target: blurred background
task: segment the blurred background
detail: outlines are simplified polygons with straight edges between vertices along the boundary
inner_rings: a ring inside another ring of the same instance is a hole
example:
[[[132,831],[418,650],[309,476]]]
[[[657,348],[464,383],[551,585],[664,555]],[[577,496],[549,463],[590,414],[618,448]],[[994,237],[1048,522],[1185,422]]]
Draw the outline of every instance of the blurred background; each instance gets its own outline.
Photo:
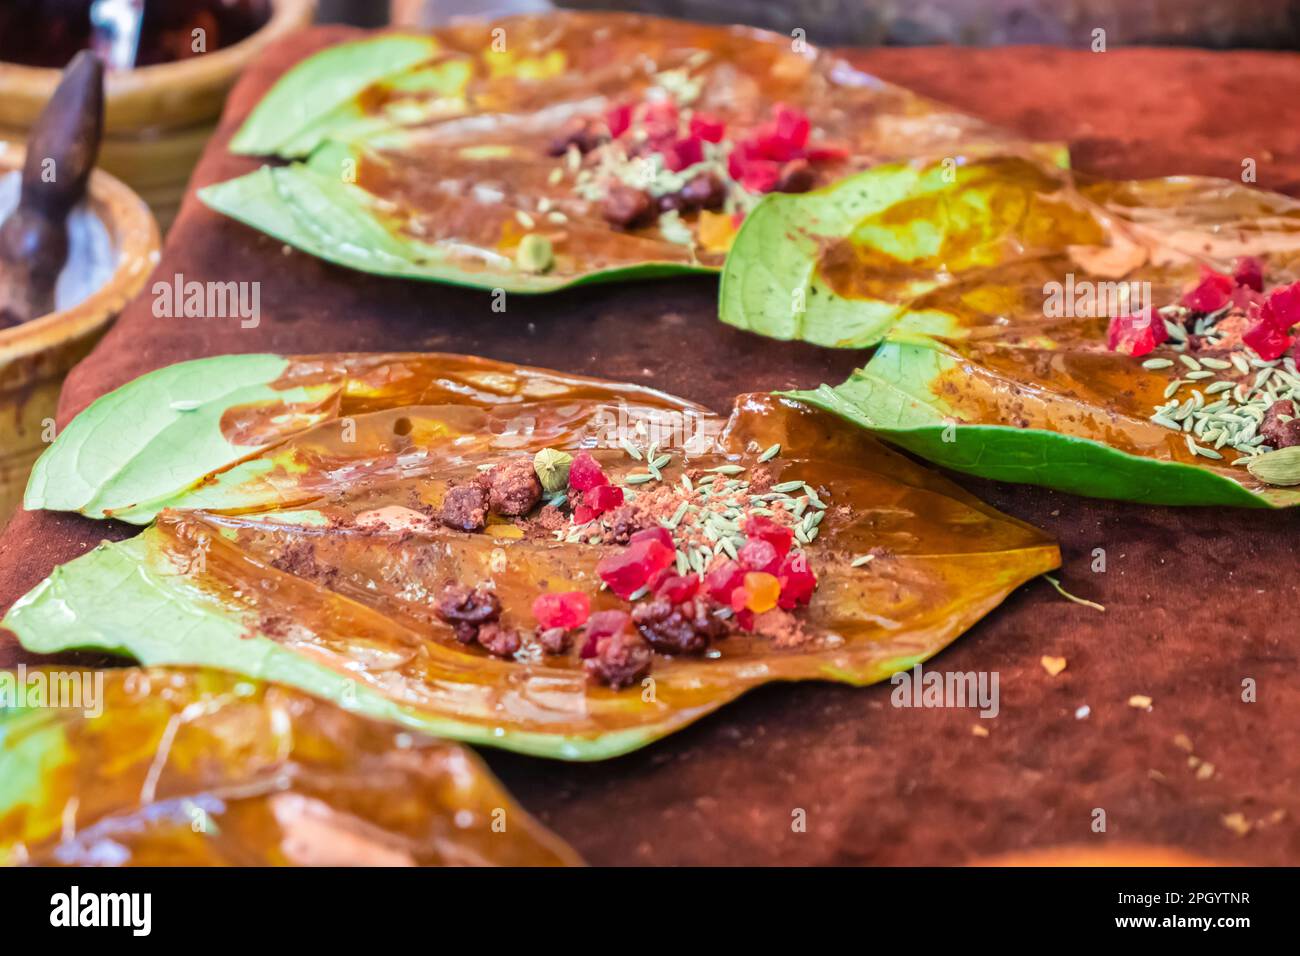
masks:
[[[1300,3],[1295,0],[631,0],[566,0],[558,6],[591,9],[622,9],[713,22],[743,23],[785,32],[802,27],[812,41],[827,45],[1012,44],[1050,44],[1087,47],[1096,28],[1106,29],[1108,44],[1141,44],[1300,49]],[[453,15],[479,12],[492,14],[551,6],[543,0],[510,4],[507,0],[411,0],[325,0],[322,15],[342,21],[374,23],[386,16],[405,24],[433,25]]]

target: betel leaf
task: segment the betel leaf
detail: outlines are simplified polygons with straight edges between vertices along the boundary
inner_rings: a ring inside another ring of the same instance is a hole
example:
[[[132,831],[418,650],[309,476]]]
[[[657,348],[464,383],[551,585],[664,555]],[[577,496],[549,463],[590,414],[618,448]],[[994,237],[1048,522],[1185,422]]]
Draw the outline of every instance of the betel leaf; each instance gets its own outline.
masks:
[[[839,58],[757,30],[707,26],[628,14],[563,12],[453,25],[423,36],[387,34],[333,46],[295,65],[268,93],[231,142],[235,152],[292,160],[199,191],[210,207],[313,255],[353,269],[385,275],[523,292],[544,292],[588,282],[718,270],[735,232],[734,221],[775,178],[761,186],[731,167],[738,144],[771,121],[777,103],[798,109],[812,122],[809,148],[779,159],[803,162],[823,182],[900,156],[955,156],[1043,148],[864,74]],[[608,138],[605,117],[612,108],[668,100],[681,107],[678,129],[652,148],[644,140],[570,157],[557,147],[575,122],[592,123]],[[711,176],[728,197],[703,212],[689,206],[630,228],[615,227],[603,215],[600,201],[614,183],[646,190],[666,210],[687,180]],[[689,131],[693,114],[726,124],[717,143]],[[684,140],[693,143],[682,168],[663,151]],[[521,254],[527,237],[545,256]]]
[[[792,395],[848,418],[897,444],[947,467],[1001,480],[1039,484],[1086,495],[1177,505],[1289,506],[1300,502],[1296,489],[1269,486],[1252,477],[1232,445],[1201,454],[1187,444],[1201,436],[1160,425],[1152,416],[1178,382],[1176,398],[1189,401],[1214,380],[1255,389],[1258,356],[1244,353],[1245,372],[1219,356],[1217,372],[1198,369],[1190,380],[1181,340],[1172,339],[1146,356],[1162,369],[1106,347],[1109,317],[1174,303],[1206,266],[1227,270],[1240,255],[1262,257],[1270,285],[1300,278],[1300,204],[1285,197],[1215,180],[1189,178],[1076,186],[1068,174],[1013,158],[992,158],[958,166],[880,167],[807,197],[771,197],[752,213],[729,260],[722,288],[722,319],[763,334],[840,346],[869,346],[886,339],[869,363],[844,384]],[[784,227],[795,239],[777,248],[763,236]],[[1287,383],[1295,376],[1281,360],[1273,381]],[[840,218],[821,215],[840,196]],[[1300,395],[1297,379],[1277,393]]]
[[[426,77],[431,90],[447,83],[446,94],[459,93],[454,61],[434,62],[441,50],[434,37],[389,33],[328,47],[284,75],[257,105],[230,142],[233,153],[252,155],[275,155],[287,158],[305,157],[337,131],[372,118],[359,108],[358,97],[372,86],[394,78],[416,74]],[[382,117],[375,116],[372,122],[383,123]]]
[[[867,685],[934,655],[1027,580],[1059,564],[1058,550],[1043,534],[995,510],[832,415],[768,395],[741,396],[730,418],[648,389],[446,354],[288,358],[280,380],[330,382],[339,396],[332,417],[171,492],[173,507],[137,538],[101,547],[61,567],[11,609],[3,624],[34,652],[97,648],[131,656],[145,664],[210,666],[294,686],[364,714],[449,738],[567,759],[598,759],[623,753],[679,729],[762,682],[817,678]],[[492,587],[502,603],[502,625],[532,633],[532,602],[543,591],[582,591],[596,610],[628,607],[602,586],[594,564],[623,546],[588,541],[565,516],[561,527],[494,518],[480,534],[448,530],[435,519],[447,490],[506,458],[590,447],[612,481],[641,496],[680,487],[688,469],[759,469],[778,487],[798,479],[816,487],[826,515],[805,551],[820,586],[783,637],[738,631],[718,641],[711,656],[656,656],[649,684],[616,690],[590,682],[576,653],[546,656],[533,644],[504,660],[460,642],[434,611],[434,599],[448,581]],[[627,482],[647,467],[621,448],[626,441],[656,442],[672,459],[662,464],[663,486]],[[255,406],[231,406],[219,420],[239,432],[262,418]],[[206,378],[210,359],[182,365],[185,375]],[[775,446],[781,453],[759,466],[759,453]]]
[[[1133,416],[1117,416],[1105,422],[1108,435],[1128,432],[1145,454],[1120,450],[1117,443],[1056,430],[995,423],[967,423],[980,405],[970,391],[950,389],[952,381],[979,379],[989,390],[1005,396],[1021,394],[1019,380],[989,376],[959,347],[935,343],[885,342],[868,365],[839,386],[789,393],[791,397],[831,411],[938,465],[1000,481],[1042,485],[1077,494],[1166,505],[1286,506],[1300,503],[1300,491],[1288,488],[1271,488],[1254,481],[1241,469],[1216,468],[1172,459],[1186,444],[1167,430]],[[1049,420],[1066,421],[1079,417],[1079,399],[1040,387],[1034,390],[1033,406]],[[1171,457],[1162,460],[1151,456],[1163,452]]]
[[[350,713],[291,688],[273,686],[233,674],[197,669],[42,670],[0,671],[0,686],[31,708],[0,710],[0,865],[110,866],[313,865],[381,866],[478,865],[537,866],[579,864],[576,854],[515,804],[473,753],[455,744],[405,732]]]
[[[330,416],[337,400],[337,381],[287,381],[283,376],[288,364],[283,357],[265,354],[219,356],[205,361],[200,375],[185,365],[170,366],[144,376],[96,400],[76,417],[37,461],[30,477],[23,504],[27,509],[74,510],[95,518],[113,517],[144,525],[159,510],[156,502],[201,480],[206,474]],[[222,419],[230,407],[252,408],[263,418],[258,428],[224,429]]]

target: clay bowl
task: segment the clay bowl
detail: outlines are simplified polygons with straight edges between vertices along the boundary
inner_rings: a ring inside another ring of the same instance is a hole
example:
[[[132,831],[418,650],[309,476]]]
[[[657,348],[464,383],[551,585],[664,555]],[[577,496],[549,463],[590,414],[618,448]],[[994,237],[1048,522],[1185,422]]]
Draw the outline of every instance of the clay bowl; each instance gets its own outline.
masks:
[[[157,223],[145,202],[117,178],[96,169],[89,184],[89,207],[105,226],[113,245],[116,266],[106,283],[79,305],[0,331],[0,527],[20,504],[31,466],[53,436],[53,422],[62,382],[73,365],[86,355],[129,300],[142,289],[159,256],[160,238]],[[23,150],[0,143],[0,176],[22,167]]]
[[[240,74],[272,42],[312,22],[317,0],[273,0],[272,16],[261,29],[237,44],[195,58],[107,75],[105,133],[98,165],[122,180],[147,201],[165,230],[174,218],[192,172],[205,145],[217,125],[227,94]],[[0,62],[0,139],[22,144],[28,140],[28,132],[58,84],[62,72]]]

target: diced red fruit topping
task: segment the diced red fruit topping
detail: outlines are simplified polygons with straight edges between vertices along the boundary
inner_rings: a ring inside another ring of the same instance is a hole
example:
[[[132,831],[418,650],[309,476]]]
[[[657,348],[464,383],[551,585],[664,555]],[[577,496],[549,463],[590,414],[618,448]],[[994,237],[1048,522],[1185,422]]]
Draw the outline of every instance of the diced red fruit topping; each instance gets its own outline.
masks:
[[[733,591],[742,585],[746,571],[737,562],[729,560],[720,564],[706,575],[704,585],[709,596],[718,602],[729,605]]]
[[[1272,290],[1259,307],[1259,317],[1285,332],[1289,332],[1293,326],[1300,322],[1300,281],[1286,286],[1280,286]]]
[[[728,165],[729,174],[749,192],[762,193],[778,190],[787,191],[805,191],[814,184],[813,172],[806,167],[808,162],[833,161],[845,158],[849,152],[841,147],[823,144],[808,146],[811,123],[803,112],[784,104],[776,104],[772,119],[756,128],[751,134],[735,143],[729,156]]]
[[[780,588],[778,606],[785,610],[790,610],[799,605],[806,605],[810,600],[813,593],[817,586],[817,578],[809,566],[806,556],[801,552],[789,554],[783,559],[776,575]]]
[[[646,541],[656,541],[672,551],[675,547],[673,538],[669,530],[661,526],[654,526],[633,533],[629,539],[629,544],[634,544]]]
[[[571,490],[582,492],[588,491],[598,486],[608,485],[609,481],[602,468],[588,452],[582,451],[575,456],[571,464],[569,476],[569,486]]]
[[[656,574],[673,563],[675,559],[675,549],[654,538],[646,538],[631,541],[627,547],[620,552],[606,556],[597,563],[597,573],[615,595],[625,600],[650,583]]]
[[[623,135],[631,126],[633,111],[632,104],[620,104],[610,109],[606,114],[605,120],[612,137],[617,138]]]
[[[747,538],[765,541],[772,545],[781,558],[788,553],[793,543],[794,533],[792,529],[764,515],[751,515],[747,520],[743,529]]]
[[[1257,292],[1263,292],[1263,262],[1259,258],[1251,256],[1238,258],[1234,264],[1232,278],[1237,285],[1251,289]]]
[[[669,171],[676,172],[703,161],[703,141],[695,136],[678,140],[663,151],[665,166]]]
[[[1183,295],[1181,303],[1184,307],[1198,312],[1209,313],[1217,311],[1230,303],[1237,284],[1232,277],[1203,267],[1200,280],[1194,287]]]
[[[780,564],[781,556],[773,545],[766,540],[750,538],[739,550],[738,559],[742,567],[747,571],[775,571]]]
[[[595,613],[587,621],[580,656],[585,659],[595,655],[598,641],[602,638],[625,631],[631,626],[631,617],[627,612],[619,610],[608,610]]]
[[[803,113],[785,104],[776,104],[773,108],[773,119],[759,126],[743,143],[753,155],[772,160],[785,161],[803,156],[811,126],[809,121]]]
[[[662,578],[654,587],[655,596],[664,598],[674,605],[682,603],[695,597],[700,589],[701,581],[699,575],[679,575],[671,574]]]
[[[721,141],[725,133],[725,124],[723,120],[703,112],[694,112],[691,117],[689,123],[689,131],[691,136],[706,142],[717,143]]]
[[[1293,341],[1291,333],[1293,326],[1300,322],[1300,282],[1289,285],[1277,287],[1254,309],[1255,321],[1242,335],[1243,342],[1251,348],[1264,360],[1271,361],[1282,357],[1291,346]]]
[[[774,160],[749,157],[741,147],[737,146],[730,155],[728,161],[728,169],[730,176],[738,182],[750,193],[764,193],[772,191],[780,180],[781,164]]]
[[[574,508],[574,519],[579,524],[584,524],[621,506],[624,501],[624,494],[621,488],[611,485],[599,485],[583,493],[580,501]]]
[[[555,628],[572,629],[582,626],[590,617],[590,597],[582,592],[573,591],[554,593],[541,593],[532,603],[532,613],[541,629],[548,630]]]
[[[679,111],[676,102],[670,99],[663,99],[647,102],[641,107],[641,114],[642,122],[652,135],[667,130],[675,132],[678,126]]]
[[[1161,318],[1152,311],[1148,310],[1140,314],[1116,316],[1110,320],[1107,342],[1109,349],[1135,356],[1145,355],[1167,339],[1168,333]]]
[[[1262,360],[1271,361],[1281,358],[1291,344],[1291,337],[1278,326],[1265,319],[1260,318],[1242,334],[1242,341],[1257,353]]]

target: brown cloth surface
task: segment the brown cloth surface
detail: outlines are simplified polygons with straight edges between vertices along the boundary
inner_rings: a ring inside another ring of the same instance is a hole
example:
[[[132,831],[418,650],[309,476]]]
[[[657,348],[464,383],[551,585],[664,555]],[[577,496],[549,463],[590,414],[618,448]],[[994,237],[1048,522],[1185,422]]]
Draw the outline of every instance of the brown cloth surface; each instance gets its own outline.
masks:
[[[967,709],[894,709],[889,684],[863,689],[816,683],[765,687],[669,739],[605,764],[575,766],[489,751],[487,757],[520,801],[595,864],[948,864],[1034,847],[1142,842],[1178,848],[1214,858],[1268,864],[1300,864],[1300,709],[1297,559],[1300,512],[1165,509],[1104,502],[960,477],[960,482],[1004,510],[1055,533],[1063,546],[1065,587],[1107,606],[1105,614],[1063,600],[1044,581],[1031,582],[931,663],[934,670],[998,672],[1002,711],[990,721]],[[493,313],[487,293],[365,276],[325,265],[207,210],[190,195],[170,236],[158,276],[262,282],[261,326],[243,330],[236,319],[156,319],[145,294],[74,373],[63,392],[60,425],[95,397],[152,368],[201,355],[247,351],[452,350],[642,382],[723,408],[737,391],[839,382],[864,354],[775,343],[725,327],[716,321],[714,280],[696,279],[600,287],[542,298],[511,297],[506,314]],[[1300,55],[1116,49],[1104,54],[1036,48],[932,49],[855,53],[858,63],[881,76],[1033,136],[1069,140],[1078,168],[1110,176],[1203,173],[1237,177],[1246,158],[1256,160],[1260,185],[1300,194],[1300,102],[1287,96],[1300,72]],[[66,515],[20,512],[0,540],[0,606],[6,606],[62,562],[126,528]],[[194,180],[201,185],[245,172],[256,163],[226,154],[224,143],[264,90],[289,63],[348,32],[334,27],[295,36],[263,58],[240,84]],[[0,666],[26,658],[11,640],[0,640]],[[1065,657],[1069,667],[1054,678],[1039,664],[1043,655]],[[1241,700],[1246,679],[1256,682],[1257,702]],[[1150,710],[1129,706],[1133,694],[1151,697]],[[1105,811],[1106,833],[1093,832],[1096,809]],[[1199,764],[1174,739],[1185,735]]]

